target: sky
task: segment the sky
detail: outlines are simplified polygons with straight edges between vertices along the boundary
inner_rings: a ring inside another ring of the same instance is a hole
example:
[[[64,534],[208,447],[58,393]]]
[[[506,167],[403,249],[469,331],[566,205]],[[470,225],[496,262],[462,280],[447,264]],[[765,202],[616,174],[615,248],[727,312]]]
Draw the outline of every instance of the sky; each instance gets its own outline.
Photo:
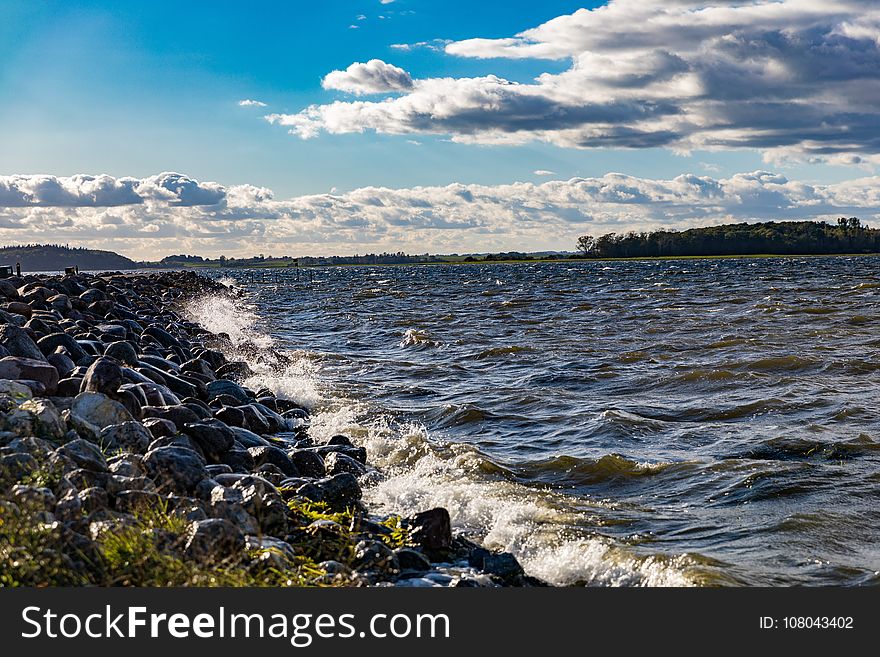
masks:
[[[880,5],[874,0],[611,1],[606,2],[370,0],[121,3],[104,1],[0,0],[0,244],[49,242],[111,249],[141,260],[181,253],[215,256],[343,254],[389,251],[460,253],[517,250],[573,250],[577,235],[777,219],[880,219]]]

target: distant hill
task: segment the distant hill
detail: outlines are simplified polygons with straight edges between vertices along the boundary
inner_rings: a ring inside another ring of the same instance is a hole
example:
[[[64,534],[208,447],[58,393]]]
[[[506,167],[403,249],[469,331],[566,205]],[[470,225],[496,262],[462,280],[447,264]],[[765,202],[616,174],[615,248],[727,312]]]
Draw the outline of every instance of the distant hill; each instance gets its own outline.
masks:
[[[15,267],[16,263],[20,263],[23,272],[49,271],[62,271],[65,267],[78,266],[80,270],[122,270],[139,268],[139,264],[126,257],[110,251],[68,247],[59,245],[28,245],[24,246],[14,246],[0,247],[0,264]]]

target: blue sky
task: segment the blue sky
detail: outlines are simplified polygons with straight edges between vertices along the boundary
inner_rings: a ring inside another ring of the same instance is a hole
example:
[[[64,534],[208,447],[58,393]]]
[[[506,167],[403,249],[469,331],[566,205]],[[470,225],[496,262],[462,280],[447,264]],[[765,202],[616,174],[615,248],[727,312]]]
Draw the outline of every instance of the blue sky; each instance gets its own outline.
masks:
[[[180,245],[214,254],[246,234],[250,243],[276,252],[298,238],[307,249],[323,248],[322,231],[353,230],[329,251],[429,245],[436,249],[514,248],[523,242],[563,249],[585,224],[594,232],[788,216],[794,208],[810,207],[816,217],[857,210],[870,219],[875,213],[872,182],[880,143],[877,126],[877,8],[866,0],[830,0],[826,3],[758,0],[755,11],[732,2],[583,2],[376,0],[308,2],[148,2],[0,0],[0,179],[0,237],[17,242],[36,239],[48,215],[56,233],[70,240],[143,251],[142,240],[152,235],[158,248]],[[150,218],[71,191],[78,200],[52,201],[48,190],[79,185],[70,176],[108,174],[115,189],[132,187],[121,178],[138,178],[137,204]],[[694,212],[657,205],[688,195],[645,190],[654,183],[689,175],[718,182],[723,203],[710,182],[694,182],[706,196]],[[179,197],[182,178],[156,178],[162,172],[181,172],[189,185],[209,184],[237,192],[198,216]],[[535,212],[518,198],[517,181],[537,186],[572,179],[598,180],[580,206],[570,193],[541,186],[539,194],[554,194]],[[400,200],[414,187],[443,188],[453,183],[472,186],[491,206],[454,207],[424,191],[417,202]],[[376,73],[348,66],[378,59],[379,75],[402,75],[409,87],[365,93],[357,86]],[[570,218],[556,238],[536,239],[533,233],[553,214]],[[361,190],[373,187],[405,190],[393,199],[372,197]],[[297,200],[281,208],[244,185],[272,189],[274,202]],[[587,209],[588,203],[618,203],[617,213]],[[736,180],[756,180],[759,187],[743,197]],[[341,86],[321,85],[331,71],[343,71]],[[330,193],[336,199],[322,204],[297,198]],[[370,215],[376,206],[404,208],[397,214]],[[497,210],[495,223],[481,222],[477,212]],[[850,193],[852,180],[869,189],[857,198]],[[846,106],[827,99],[836,93],[853,101]],[[266,106],[239,106],[242,99],[257,99]],[[738,177],[764,170],[777,177]],[[608,182],[613,172],[634,180]],[[167,210],[168,224],[153,219]]]

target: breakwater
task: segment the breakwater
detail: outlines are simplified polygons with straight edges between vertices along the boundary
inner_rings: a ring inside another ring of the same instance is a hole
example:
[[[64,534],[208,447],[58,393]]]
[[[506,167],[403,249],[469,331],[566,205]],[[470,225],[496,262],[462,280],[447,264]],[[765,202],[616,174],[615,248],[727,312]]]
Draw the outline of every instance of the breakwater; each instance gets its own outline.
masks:
[[[444,508],[426,508],[408,516],[370,514],[359,482],[373,470],[366,448],[342,433],[320,442],[311,438],[309,410],[268,388],[252,389],[243,384],[256,364],[284,367],[288,355],[256,342],[230,339],[229,334],[210,332],[184,310],[188,300],[213,295],[235,298],[230,288],[192,273],[176,272],[145,275],[33,275],[0,279],[0,571],[5,585],[110,584],[145,585],[373,585],[464,586],[541,585],[525,574],[513,554],[492,552],[452,532],[449,515]]]

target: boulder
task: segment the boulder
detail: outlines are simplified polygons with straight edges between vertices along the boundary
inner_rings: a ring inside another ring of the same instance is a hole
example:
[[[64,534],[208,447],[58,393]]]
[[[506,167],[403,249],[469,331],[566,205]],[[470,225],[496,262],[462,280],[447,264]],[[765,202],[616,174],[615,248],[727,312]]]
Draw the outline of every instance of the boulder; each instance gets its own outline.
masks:
[[[57,389],[59,378],[58,371],[44,359],[41,353],[39,359],[16,356],[6,356],[0,360],[0,378],[15,380],[32,380],[41,383],[49,395],[54,394]]]
[[[105,356],[116,359],[120,362],[133,367],[136,367],[138,363],[138,356],[134,347],[128,341],[118,341],[110,344],[105,351]]]
[[[186,557],[202,562],[208,562],[218,564],[224,560],[235,556],[243,550],[245,544],[243,531],[227,520],[215,518],[194,522],[190,527],[185,548]]]
[[[233,447],[235,440],[235,435],[229,427],[218,421],[209,421],[184,424],[182,431],[195,441],[202,450],[208,460],[212,462],[218,462],[224,454]]]
[[[112,452],[117,451],[132,452],[140,454],[145,452],[154,437],[147,428],[138,421],[130,421],[104,427],[99,434],[98,441],[103,448]]]
[[[79,344],[73,336],[63,332],[55,332],[41,338],[37,341],[37,345],[43,354],[47,355],[56,351],[58,347],[62,347],[67,350],[71,358],[74,362],[78,362],[88,355],[84,348]]]
[[[40,349],[30,336],[26,330],[13,324],[4,324],[0,326],[0,344],[8,350],[9,354],[23,358],[41,361],[45,361],[44,355]]]
[[[330,477],[316,480],[297,489],[296,493],[314,501],[325,502],[333,511],[343,511],[357,504],[363,495],[356,477],[349,473],[341,473]]]
[[[91,472],[106,472],[108,468],[103,454],[99,448],[92,442],[80,438],[67,443],[56,450],[56,453],[73,461],[78,467]]]
[[[451,520],[448,512],[445,508],[437,507],[417,514],[408,521],[411,539],[427,550],[444,550],[450,548],[452,544]]]
[[[204,462],[198,454],[192,450],[177,446],[167,446],[150,450],[144,457],[144,464],[150,476],[156,483],[158,488],[163,491],[188,492],[194,489],[199,482],[208,477]]]
[[[81,392],[93,392],[102,393],[109,396],[116,396],[118,389],[125,382],[122,368],[112,359],[105,357],[100,357],[89,366],[81,383]]]
[[[135,421],[125,406],[101,393],[91,392],[82,392],[75,397],[70,410],[70,420],[76,430],[92,440],[98,440],[101,432],[105,427]]]

